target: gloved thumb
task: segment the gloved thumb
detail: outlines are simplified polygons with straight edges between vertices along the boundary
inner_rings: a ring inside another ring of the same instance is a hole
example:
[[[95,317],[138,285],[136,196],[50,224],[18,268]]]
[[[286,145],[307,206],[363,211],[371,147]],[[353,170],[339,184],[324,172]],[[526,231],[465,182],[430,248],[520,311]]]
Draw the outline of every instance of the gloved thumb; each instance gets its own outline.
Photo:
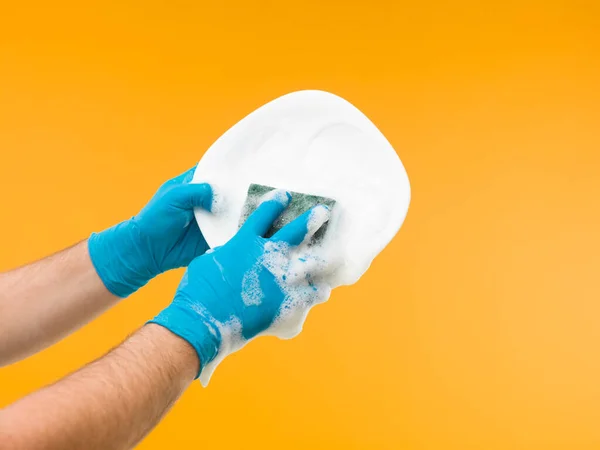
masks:
[[[198,184],[192,183],[175,186],[169,194],[171,195],[170,201],[172,205],[179,208],[188,210],[193,208],[200,207],[208,211],[211,211],[213,199],[213,192],[211,186],[206,183]]]

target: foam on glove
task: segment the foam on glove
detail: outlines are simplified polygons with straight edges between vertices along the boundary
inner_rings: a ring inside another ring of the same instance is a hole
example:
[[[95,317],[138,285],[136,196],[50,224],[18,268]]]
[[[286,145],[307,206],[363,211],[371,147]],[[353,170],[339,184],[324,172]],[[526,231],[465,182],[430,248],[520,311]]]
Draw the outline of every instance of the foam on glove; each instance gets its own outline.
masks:
[[[261,305],[265,297],[260,281],[262,272],[266,271],[272,274],[285,297],[279,308],[275,318],[268,328],[248,339],[244,337],[242,323],[238,317],[232,315],[227,322],[211,321],[222,337],[216,356],[203,369],[199,377],[203,387],[207,385],[215,369],[226,356],[241,349],[251,340],[259,336],[267,335],[279,337],[281,339],[291,339],[300,333],[310,309],[315,305],[326,301],[331,293],[331,288],[316,275],[327,269],[327,262],[319,257],[315,247],[307,245],[315,234],[330,218],[330,209],[324,205],[320,205],[310,210],[306,226],[306,233],[301,241],[289,243],[284,240],[267,241],[265,245],[263,254],[250,269],[246,270],[243,276],[241,296],[244,304],[248,307]],[[270,200],[281,200],[281,191],[271,191],[263,197],[262,202]]]

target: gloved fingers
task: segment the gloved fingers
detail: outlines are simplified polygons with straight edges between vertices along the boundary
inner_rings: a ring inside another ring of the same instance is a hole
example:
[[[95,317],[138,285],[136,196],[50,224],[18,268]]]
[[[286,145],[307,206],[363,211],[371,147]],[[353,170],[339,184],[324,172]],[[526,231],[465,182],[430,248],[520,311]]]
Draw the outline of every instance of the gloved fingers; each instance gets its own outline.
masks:
[[[274,241],[282,241],[294,246],[296,246],[311,238],[314,234],[323,224],[329,220],[330,216],[330,211],[328,207],[324,205],[318,205],[304,213],[293,221],[286,225],[270,238]]]
[[[264,236],[270,228],[274,222],[288,206],[292,196],[284,190],[277,190],[269,193],[264,197],[263,201],[258,207],[247,219],[240,229],[241,232],[249,232],[256,235]]]
[[[175,207],[186,210],[190,210],[197,207],[200,207],[208,211],[211,211],[213,198],[213,192],[211,186],[206,183],[199,184],[193,183],[188,183],[174,187],[168,192],[170,204]]]

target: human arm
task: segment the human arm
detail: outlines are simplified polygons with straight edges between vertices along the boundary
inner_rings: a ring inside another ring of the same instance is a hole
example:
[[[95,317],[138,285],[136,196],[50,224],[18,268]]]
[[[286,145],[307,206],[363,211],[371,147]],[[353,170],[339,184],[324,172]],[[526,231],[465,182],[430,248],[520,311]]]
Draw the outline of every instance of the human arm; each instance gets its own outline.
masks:
[[[158,325],[148,324],[135,333],[122,344],[103,357],[61,380],[26,397],[0,411],[0,447],[7,450],[120,449],[129,449],[141,440],[157,423],[194,379],[198,371],[199,363],[196,352],[187,342]]]
[[[0,365],[8,364],[34,353],[50,345],[93,318],[116,303],[120,299],[108,291],[98,276],[89,257],[87,242],[83,241],[72,247],[34,263],[0,275],[0,345]]]
[[[42,260],[0,275],[0,366],[19,360],[50,345],[86,323],[124,297],[134,292],[155,276],[167,270],[188,265],[193,258],[204,253],[208,247],[194,219],[193,208],[198,206],[210,211],[212,200],[212,190],[207,184],[190,184],[195,169],[190,170],[163,184],[149,202],[137,215],[102,232],[92,234],[88,240]]]

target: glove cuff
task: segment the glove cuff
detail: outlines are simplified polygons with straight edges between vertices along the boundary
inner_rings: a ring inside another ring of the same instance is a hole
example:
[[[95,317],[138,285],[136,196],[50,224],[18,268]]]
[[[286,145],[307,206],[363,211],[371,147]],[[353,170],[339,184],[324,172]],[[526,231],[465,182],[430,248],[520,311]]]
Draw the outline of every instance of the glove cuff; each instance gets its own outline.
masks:
[[[134,263],[145,259],[141,253],[143,245],[138,229],[132,221],[125,221],[99,233],[92,233],[88,240],[88,250],[94,268],[105,286],[113,295],[124,298],[130,295],[146,284],[155,274],[144,268],[136,267]]]
[[[199,358],[199,371],[196,377],[197,379],[206,365],[215,358],[219,350],[221,339],[221,334],[218,328],[214,325],[213,320],[205,317],[200,313],[186,310],[175,305],[171,305],[160,313],[154,318],[148,322],[162,326],[188,342],[195,350]]]

